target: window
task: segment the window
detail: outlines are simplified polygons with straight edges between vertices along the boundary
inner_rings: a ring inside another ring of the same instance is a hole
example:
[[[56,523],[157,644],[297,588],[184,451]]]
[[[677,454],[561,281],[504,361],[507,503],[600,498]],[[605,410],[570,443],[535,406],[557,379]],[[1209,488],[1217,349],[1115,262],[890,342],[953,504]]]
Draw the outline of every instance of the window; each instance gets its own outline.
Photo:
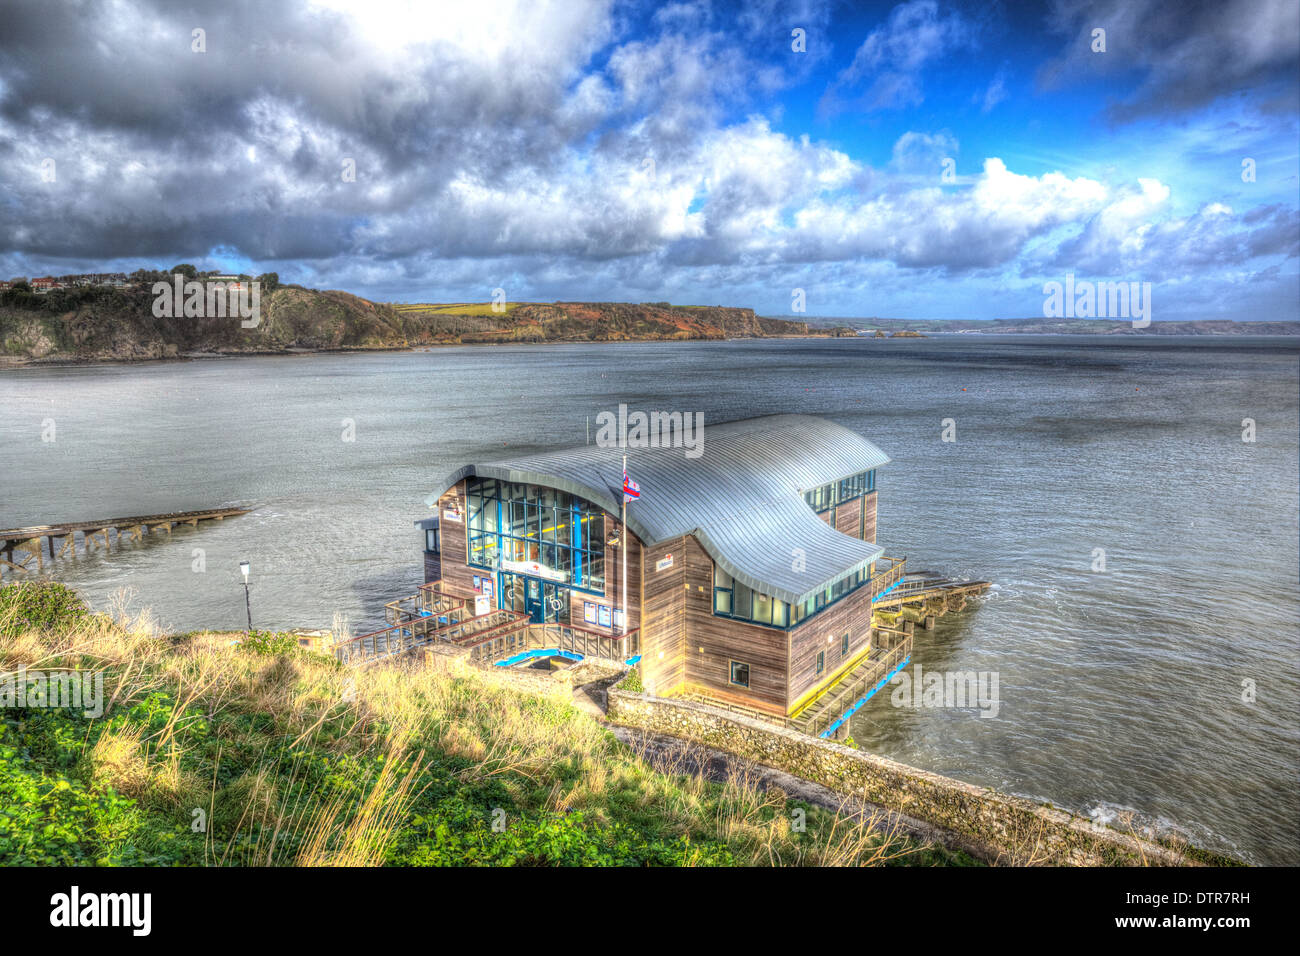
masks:
[[[714,572],[714,591],[715,613],[731,616],[733,607],[733,578],[721,568],[715,565]]]
[[[841,642],[841,656],[843,657],[848,655],[850,646],[850,632],[845,632],[842,637]]]
[[[795,626],[856,589],[869,580],[869,574],[864,570],[849,575],[800,604],[791,605],[772,596],[752,589],[735,579],[719,566],[714,564],[713,597],[715,614],[767,626],[786,628]]]
[[[789,605],[782,601],[778,600],[773,600],[772,605],[772,625],[779,627],[786,627],[790,624],[788,612]]]
[[[816,676],[820,676],[824,672],[825,658],[825,651],[819,651],[817,655],[815,672]]]
[[[437,526],[426,529],[426,550],[433,553],[440,553],[440,532]]]
[[[468,564],[495,570],[501,561],[536,561],[563,576],[563,583],[583,590],[604,592],[605,519],[599,508],[582,499],[564,492],[527,484],[476,478],[466,482],[468,547]]]
[[[739,582],[734,583],[734,616],[747,619],[751,617],[753,592],[749,587]]]
[[[735,661],[730,661],[730,683],[747,688],[750,686],[750,669],[748,664]]]
[[[805,498],[808,504],[819,514],[830,510],[834,503],[834,494],[835,486],[831,484],[826,484],[810,490],[805,493]]]
[[[805,501],[819,514],[830,510],[835,506],[875,491],[876,472],[872,469],[818,487],[805,492]]]

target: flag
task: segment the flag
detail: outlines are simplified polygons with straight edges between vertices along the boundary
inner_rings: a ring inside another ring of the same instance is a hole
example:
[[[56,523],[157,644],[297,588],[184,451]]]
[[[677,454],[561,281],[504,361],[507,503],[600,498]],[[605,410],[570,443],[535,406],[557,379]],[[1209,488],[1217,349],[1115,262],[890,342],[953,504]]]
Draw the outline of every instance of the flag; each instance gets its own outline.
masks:
[[[639,485],[629,477],[624,470],[623,477],[623,490],[625,502],[637,499],[640,497]]]

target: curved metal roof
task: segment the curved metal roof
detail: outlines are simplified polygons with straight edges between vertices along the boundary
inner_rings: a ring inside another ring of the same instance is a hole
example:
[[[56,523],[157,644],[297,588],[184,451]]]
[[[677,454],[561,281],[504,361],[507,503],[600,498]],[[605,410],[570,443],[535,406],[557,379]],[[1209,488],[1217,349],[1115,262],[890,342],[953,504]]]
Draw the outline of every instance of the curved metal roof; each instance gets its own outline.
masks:
[[[525,456],[466,465],[444,478],[427,502],[432,508],[443,493],[465,477],[476,476],[555,487],[586,499],[615,515],[621,507],[622,455],[628,454],[628,474],[640,485],[641,497],[627,506],[628,527],[648,546],[692,533],[721,568],[751,588],[790,603],[801,602],[880,557],[884,549],[834,530],[807,505],[802,493],[811,488],[881,466],[890,460],[877,446],[847,428],[816,416],[775,415],[704,426],[699,457],[687,457],[683,448],[626,448],[584,445]],[[803,569],[796,569],[800,549]]]

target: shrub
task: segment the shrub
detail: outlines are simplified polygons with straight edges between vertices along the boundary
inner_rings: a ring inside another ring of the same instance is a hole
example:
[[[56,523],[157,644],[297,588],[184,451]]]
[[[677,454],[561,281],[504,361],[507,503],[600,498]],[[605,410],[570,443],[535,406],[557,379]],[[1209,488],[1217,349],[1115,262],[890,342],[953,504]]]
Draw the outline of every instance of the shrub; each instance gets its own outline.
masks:
[[[618,684],[618,689],[633,693],[644,693],[644,687],[641,678],[639,664],[632,666],[625,677]]]
[[[240,649],[267,656],[279,656],[293,654],[298,650],[297,639],[289,633],[253,630],[239,644]]]
[[[75,591],[58,582],[24,582],[0,588],[0,632],[16,633],[33,628],[48,632],[64,628],[87,615],[87,607]]]

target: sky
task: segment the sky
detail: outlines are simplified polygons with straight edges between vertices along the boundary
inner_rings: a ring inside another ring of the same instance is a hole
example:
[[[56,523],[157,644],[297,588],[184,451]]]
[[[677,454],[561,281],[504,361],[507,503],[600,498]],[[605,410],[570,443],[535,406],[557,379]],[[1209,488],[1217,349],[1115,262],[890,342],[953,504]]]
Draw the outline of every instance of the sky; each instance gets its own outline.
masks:
[[[815,0],[641,4],[597,0],[285,2],[278,0],[1,0],[0,5],[0,277],[161,268],[184,262],[398,302],[486,302],[499,288],[510,301],[591,300],[746,306],[776,317],[831,316],[983,319],[1043,315],[1046,282],[1150,282],[1152,319],[1300,319],[1300,2],[1283,0],[838,3]]]

